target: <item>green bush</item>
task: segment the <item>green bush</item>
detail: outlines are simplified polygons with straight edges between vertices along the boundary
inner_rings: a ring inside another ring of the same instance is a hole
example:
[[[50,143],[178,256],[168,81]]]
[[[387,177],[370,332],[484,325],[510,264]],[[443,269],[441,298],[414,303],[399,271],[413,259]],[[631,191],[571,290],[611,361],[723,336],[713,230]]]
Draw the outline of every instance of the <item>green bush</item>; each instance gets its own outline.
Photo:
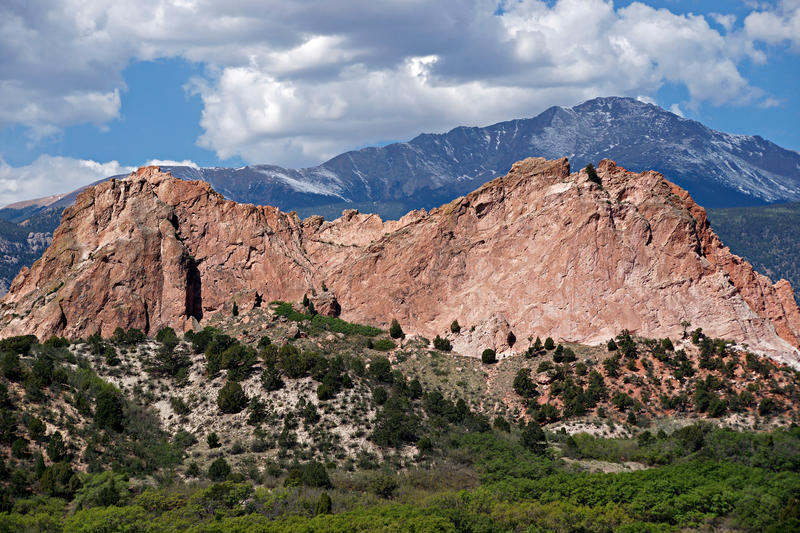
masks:
[[[220,482],[225,480],[231,472],[231,468],[222,456],[211,463],[208,470],[208,477],[211,481]]]
[[[492,364],[496,362],[496,354],[495,350],[491,349],[486,349],[482,352],[481,359],[483,364]]]
[[[455,320],[451,323],[450,327],[450,331],[455,334],[457,334],[460,332],[461,328],[457,320]]]
[[[388,339],[380,339],[375,341],[373,345],[373,349],[380,351],[388,351],[396,348],[396,344]]]
[[[536,385],[530,378],[530,369],[526,368],[518,370],[513,382],[513,388],[515,392],[524,398],[529,399],[538,396]]]
[[[450,341],[437,335],[433,342],[434,348],[439,351],[448,352],[452,350],[452,346]]]
[[[373,399],[377,405],[384,405],[388,398],[388,394],[385,388],[381,387],[376,387],[373,392]]]
[[[315,511],[314,514],[317,515],[330,514],[332,511],[332,502],[330,497],[327,492],[323,492],[320,496],[315,507]]]
[[[14,354],[26,356],[30,354],[31,348],[39,343],[37,337],[33,335],[24,335],[22,336],[16,336],[10,337],[0,340],[0,352],[6,352]]]
[[[81,484],[78,476],[68,463],[60,462],[52,465],[45,470],[40,480],[40,487],[43,493],[50,496],[59,497],[70,499],[75,492],[80,488]]]
[[[0,354],[0,374],[12,382],[17,382],[22,381],[25,376],[25,372],[21,364],[20,358],[18,354],[11,352],[7,352]]]
[[[123,431],[124,422],[123,403],[123,399],[120,393],[110,385],[107,385],[102,387],[97,396],[94,420],[97,426],[104,429],[110,429],[119,432]]]
[[[231,381],[227,381],[225,385],[219,391],[217,399],[217,403],[221,411],[226,414],[234,414],[243,410],[247,405],[249,400],[241,386],[238,382]]]
[[[395,339],[404,338],[405,335],[399,323],[396,319],[393,319],[390,326],[389,333],[391,337]]]
[[[197,443],[198,442],[195,436],[191,433],[185,430],[181,430],[176,433],[173,439],[174,444],[181,448],[187,448]]]
[[[546,449],[546,438],[544,432],[538,424],[531,422],[522,430],[520,437],[522,445],[526,448],[537,454],[542,454]]]
[[[207,443],[209,447],[209,448],[214,449],[220,447],[220,443],[218,435],[214,432],[211,432],[207,437]]]
[[[387,358],[383,357],[374,357],[370,363],[370,373],[373,378],[381,382],[388,383],[392,383],[393,378],[391,370],[391,364]]]
[[[274,364],[267,364],[266,368],[262,372],[261,379],[262,387],[269,392],[279,390],[284,387],[284,382],[278,370]]]
[[[593,164],[589,163],[584,169],[587,175],[589,181],[597,184],[602,186],[601,180],[597,173],[595,168],[594,168]]]
[[[312,461],[303,465],[290,469],[289,474],[284,483],[286,487],[297,486],[304,486],[318,488],[332,488],[333,486],[327,471],[324,465],[317,461]]]
[[[51,461],[55,463],[63,461],[67,458],[67,449],[61,433],[57,431],[50,436],[48,444],[46,448],[46,452]]]
[[[547,337],[544,344],[544,348],[549,351],[549,350],[553,350],[555,348],[555,344],[552,338],[551,337]]]

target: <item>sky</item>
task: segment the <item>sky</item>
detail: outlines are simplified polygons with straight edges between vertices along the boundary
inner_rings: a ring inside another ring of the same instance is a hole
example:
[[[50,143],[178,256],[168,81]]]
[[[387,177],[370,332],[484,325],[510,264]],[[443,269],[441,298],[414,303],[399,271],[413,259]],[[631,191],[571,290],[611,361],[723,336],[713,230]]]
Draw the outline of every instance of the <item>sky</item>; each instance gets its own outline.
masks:
[[[645,0],[640,2],[592,0],[279,0],[139,0],[135,2],[92,0],[0,0],[0,204],[66,192],[109,175],[127,172],[140,165],[180,163],[203,166],[237,166],[264,163],[292,167],[313,166],[349,149],[410,139],[422,132],[443,132],[460,125],[483,126],[505,120],[535,116],[552,105],[572,106],[597,96],[631,96],[650,102],[721,131],[762,136],[788,149],[800,150],[800,0]]]

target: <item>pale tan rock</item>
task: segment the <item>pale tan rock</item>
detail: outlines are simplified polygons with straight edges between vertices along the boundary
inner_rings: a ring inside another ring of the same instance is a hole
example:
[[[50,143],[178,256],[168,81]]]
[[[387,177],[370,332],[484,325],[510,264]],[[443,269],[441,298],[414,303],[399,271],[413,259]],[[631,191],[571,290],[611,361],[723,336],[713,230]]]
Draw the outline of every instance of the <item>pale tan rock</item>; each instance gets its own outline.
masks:
[[[312,302],[317,313],[324,316],[337,317],[341,314],[341,307],[333,293],[329,291],[323,291],[311,297],[310,300]]]
[[[234,300],[242,311],[276,300],[298,301],[325,283],[341,306],[343,319],[386,327],[395,316],[408,334],[445,335],[454,317],[462,324],[476,324],[475,335],[464,331],[453,339],[455,350],[475,356],[491,344],[499,353],[510,352],[508,332],[520,339],[551,336],[558,341],[601,343],[625,328],[642,336],[680,338],[684,319],[710,335],[731,339],[796,365],[800,340],[800,314],[787,281],[773,283],[723,246],[708,224],[705,213],[687,193],[655,172],[631,173],[606,160],[597,165],[602,187],[589,181],[583,171],[570,175],[567,159],[548,161],[535,157],[515,164],[509,174],[429,213],[415,211],[396,221],[383,222],[376,216],[349,211],[333,222],[314,217],[304,220],[271,207],[236,204],[213,192],[207,183],[180,181],[149,166],[124,179],[107,181],[84,191],[64,214],[50,247],[31,269],[20,272],[0,306],[1,335],[33,333],[42,338],[53,334],[81,337],[96,331],[109,336],[116,327],[137,327],[151,333],[166,325],[182,329],[217,312],[229,312]]]

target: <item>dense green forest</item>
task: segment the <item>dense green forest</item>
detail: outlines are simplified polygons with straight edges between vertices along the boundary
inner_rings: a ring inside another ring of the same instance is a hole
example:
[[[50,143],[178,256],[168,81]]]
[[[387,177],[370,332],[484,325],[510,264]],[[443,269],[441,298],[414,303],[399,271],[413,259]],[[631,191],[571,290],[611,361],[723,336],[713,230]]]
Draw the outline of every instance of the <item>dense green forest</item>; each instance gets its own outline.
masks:
[[[683,341],[636,339],[624,331],[604,347],[589,348],[537,339],[525,353],[513,358],[467,358],[454,355],[446,339],[407,338],[397,320],[388,331],[316,315],[310,302],[301,306],[275,301],[270,310],[237,314],[182,339],[167,327],[149,339],[138,330],[117,330],[111,338],[50,339],[43,343],[31,336],[0,339],[0,532],[9,531],[498,531],[678,531],[700,529],[777,532],[800,529],[800,428],[795,423],[798,373],[749,354],[741,360],[725,341],[706,338],[698,327]],[[657,363],[665,383],[678,379],[693,394],[653,400],[633,390],[653,383],[643,375]],[[610,438],[597,431],[565,431],[563,423],[573,419],[625,429],[626,437]],[[499,409],[498,394],[523,409]],[[476,381],[508,382],[479,392]],[[735,395],[738,379],[753,385]],[[745,420],[759,431],[733,428]]]
[[[735,253],[745,258],[760,272],[768,276],[774,281],[784,278],[791,282],[796,292],[800,286],[800,260],[797,255],[800,250],[800,203],[787,203],[765,206],[718,209],[708,209],[708,215],[712,226],[724,243]]]

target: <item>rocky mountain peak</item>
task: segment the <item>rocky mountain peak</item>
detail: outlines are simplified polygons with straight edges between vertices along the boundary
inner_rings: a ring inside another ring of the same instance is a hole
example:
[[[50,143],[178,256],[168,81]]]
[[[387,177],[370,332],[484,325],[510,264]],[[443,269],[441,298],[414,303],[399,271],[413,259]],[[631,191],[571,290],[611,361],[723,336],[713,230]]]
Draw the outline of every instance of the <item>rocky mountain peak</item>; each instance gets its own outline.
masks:
[[[383,326],[396,317],[407,331],[431,337],[445,333],[455,318],[469,336],[452,339],[460,351],[473,356],[489,346],[502,351],[519,349],[496,340],[548,336],[565,341],[600,344],[624,328],[647,337],[680,336],[686,321],[714,336],[731,339],[796,365],[800,340],[800,315],[787,282],[773,283],[723,246],[710,227],[703,211],[684,190],[654,172],[633,173],[605,159],[596,166],[600,184],[591,181],[585,169],[571,173],[568,159],[531,158],[515,163],[508,174],[430,212],[414,210],[396,222],[351,210],[331,222],[316,216],[303,220],[272,207],[236,203],[225,199],[204,182],[179,180],[153,166],[140,169],[124,179],[105,182],[84,191],[65,213],[51,245],[33,268],[23,270],[0,305],[2,335],[21,334],[83,336],[96,332],[108,337],[117,327],[154,331],[166,325],[183,330],[215,314],[256,307],[274,300],[299,301],[303,295],[331,291],[344,319]]]

